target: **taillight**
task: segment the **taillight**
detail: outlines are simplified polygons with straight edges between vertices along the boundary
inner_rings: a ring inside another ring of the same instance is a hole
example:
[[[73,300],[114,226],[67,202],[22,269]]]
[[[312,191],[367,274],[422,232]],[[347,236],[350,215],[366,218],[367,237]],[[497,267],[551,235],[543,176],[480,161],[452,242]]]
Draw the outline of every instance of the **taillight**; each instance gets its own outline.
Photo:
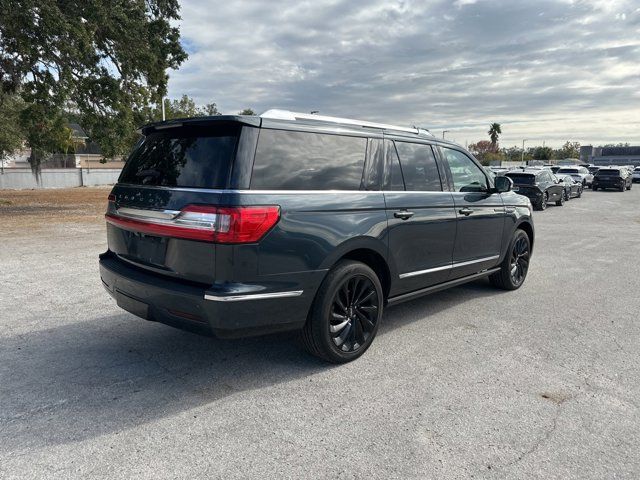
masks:
[[[154,218],[147,210],[143,219],[139,215],[109,214],[105,215],[107,222],[124,229],[154,235],[226,244],[253,243],[259,241],[278,221],[280,217],[280,206],[256,206],[218,207],[198,205],[189,205],[183,209],[172,218]]]
[[[108,197],[108,201],[111,202],[115,202],[115,198],[116,199],[114,194],[109,194]]]

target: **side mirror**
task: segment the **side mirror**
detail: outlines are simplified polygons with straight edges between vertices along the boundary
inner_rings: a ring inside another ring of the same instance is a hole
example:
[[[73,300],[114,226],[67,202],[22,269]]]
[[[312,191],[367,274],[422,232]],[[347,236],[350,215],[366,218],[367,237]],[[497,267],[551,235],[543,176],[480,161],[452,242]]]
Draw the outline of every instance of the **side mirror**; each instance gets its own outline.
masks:
[[[508,192],[512,190],[514,185],[512,179],[506,176],[497,176],[494,180],[495,189],[497,193],[503,193]]]

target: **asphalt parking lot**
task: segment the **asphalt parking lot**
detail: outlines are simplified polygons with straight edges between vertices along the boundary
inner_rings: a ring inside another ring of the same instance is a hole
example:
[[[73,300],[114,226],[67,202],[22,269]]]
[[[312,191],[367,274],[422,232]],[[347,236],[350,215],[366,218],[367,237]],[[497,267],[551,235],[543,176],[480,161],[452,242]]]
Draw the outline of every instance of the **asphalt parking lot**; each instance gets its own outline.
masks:
[[[493,290],[485,280],[387,309],[377,340],[361,360],[342,366],[327,365],[305,353],[289,334],[239,340],[213,340],[141,320],[119,309],[101,287],[96,256],[106,248],[103,221],[93,208],[87,208],[86,222],[75,218],[39,222],[37,207],[28,213],[36,219],[22,228],[0,203],[0,478],[435,478],[629,478],[640,478],[640,277],[640,185],[627,192],[592,192],[534,215],[537,237],[529,276],[521,290],[509,293]]]

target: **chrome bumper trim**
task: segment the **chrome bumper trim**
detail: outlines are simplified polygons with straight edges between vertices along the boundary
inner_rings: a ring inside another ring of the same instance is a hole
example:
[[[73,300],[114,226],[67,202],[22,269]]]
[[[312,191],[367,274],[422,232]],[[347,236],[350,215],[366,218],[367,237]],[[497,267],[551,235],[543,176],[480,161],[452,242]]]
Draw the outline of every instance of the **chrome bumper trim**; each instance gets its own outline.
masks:
[[[280,298],[302,296],[303,290],[298,291],[291,291],[267,293],[248,294],[219,296],[207,294],[204,295],[204,299],[207,300],[225,302],[230,302],[252,300],[258,300]]]

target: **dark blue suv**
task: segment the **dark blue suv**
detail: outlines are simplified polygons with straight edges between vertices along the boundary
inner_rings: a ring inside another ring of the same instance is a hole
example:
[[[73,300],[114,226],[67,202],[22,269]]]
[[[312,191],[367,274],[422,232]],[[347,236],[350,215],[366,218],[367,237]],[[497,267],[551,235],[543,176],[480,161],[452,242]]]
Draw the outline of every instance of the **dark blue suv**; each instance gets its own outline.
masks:
[[[122,308],[142,318],[222,337],[233,337],[285,330],[300,330],[303,343],[312,353],[335,363],[358,358],[374,340],[385,306],[487,276],[495,286],[510,290],[520,288],[526,277],[534,240],[530,200],[511,191],[512,181],[506,177],[491,179],[472,156],[458,145],[435,138],[425,130],[274,110],[259,116],[224,116],[167,121],[142,127],[143,138],[130,156],[110,196],[106,215],[109,250],[100,256],[101,282]]]

